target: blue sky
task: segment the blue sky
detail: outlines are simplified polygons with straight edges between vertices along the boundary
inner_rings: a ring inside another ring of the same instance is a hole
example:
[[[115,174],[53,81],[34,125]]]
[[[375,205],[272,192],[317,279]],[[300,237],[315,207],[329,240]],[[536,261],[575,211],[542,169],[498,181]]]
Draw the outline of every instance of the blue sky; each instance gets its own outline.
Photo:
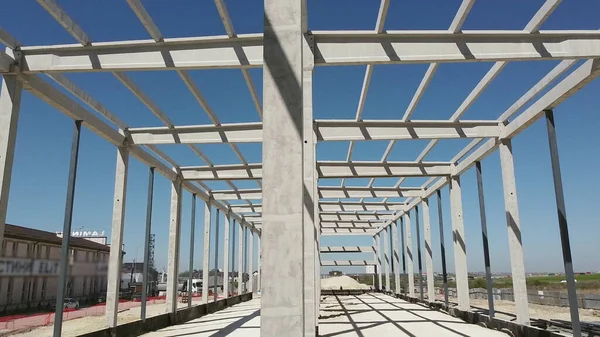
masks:
[[[29,93],[24,93],[22,104],[7,222],[52,231],[62,230],[72,121]],[[556,109],[556,120],[574,263],[576,271],[600,271],[599,225],[595,210],[600,199],[596,193],[600,185],[594,174],[600,167],[597,150],[600,140],[595,134],[600,122],[598,113],[600,81],[594,81]],[[544,121],[539,121],[513,140],[516,176],[527,271],[562,271],[562,260],[546,134]],[[116,150],[112,146],[85,128],[82,134],[73,227],[110,231]],[[400,119],[428,66],[423,64],[375,66],[363,114],[363,119]],[[488,63],[441,64],[413,115],[413,119],[448,119],[492,64]],[[61,0],[60,4],[94,41],[106,41],[150,38],[125,1],[115,0],[83,3],[75,0]],[[365,66],[317,67],[314,77],[314,118],[351,119],[355,117]],[[466,113],[462,119],[496,119],[518,98],[558,63],[554,61],[511,62]],[[226,34],[212,1],[148,0],[143,3],[165,37]],[[240,70],[191,70],[191,75],[222,122],[246,122],[259,120]],[[209,124],[210,120],[174,72],[134,72],[128,74],[176,124]],[[68,74],[68,78],[93,96],[132,127],[162,126],[161,122],[110,73]],[[10,11],[0,11],[0,24],[26,45],[74,43],[74,39],[35,2],[30,0],[13,2]],[[492,153],[483,163],[492,267],[493,271],[510,271],[506,223],[498,153]],[[379,1],[313,1],[309,2],[309,27],[313,30],[348,29],[374,29]],[[447,29],[460,4],[460,0],[400,1],[392,0],[384,29]],[[476,2],[462,29],[522,29],[544,1],[497,0]],[[124,241],[128,260],[142,256],[146,200],[147,168],[133,158],[130,165]],[[462,176],[464,213],[469,271],[483,271],[483,261],[475,173],[473,169]],[[564,1],[545,23],[541,29],[598,29],[597,13],[600,9],[600,1]],[[157,237],[155,257],[159,268],[167,265],[170,182],[157,174],[154,197],[153,230]],[[227,4],[237,34],[262,32],[262,0],[227,0]],[[181,254],[181,270],[187,269],[189,253],[190,207],[191,195],[184,194]],[[352,160],[380,160],[388,142],[372,141],[357,144]],[[388,160],[414,160],[428,142],[417,140],[398,143]],[[469,140],[447,140],[440,143],[425,159],[446,161],[452,158]],[[319,143],[317,156],[319,160],[345,160],[348,142]],[[217,164],[238,163],[238,159],[228,145],[198,146]],[[164,151],[183,165],[204,165],[189,148],[180,146],[160,146]],[[448,193],[445,187],[443,204],[449,271],[453,269]],[[196,268],[201,267],[203,205],[198,201],[195,254]],[[431,201],[432,234],[435,270],[440,270],[436,202]],[[323,238],[322,245],[371,245],[371,238],[353,237]],[[249,162],[260,162],[261,144],[240,144],[240,148]],[[262,99],[262,69],[251,69],[250,73]],[[375,186],[392,185],[396,179],[377,179]],[[406,179],[405,186],[418,186],[424,179]],[[348,180],[348,185],[365,185],[369,179]],[[325,258],[370,259],[366,256],[332,256]],[[255,182],[239,182],[239,188],[255,187]],[[225,183],[209,183],[212,188],[227,189]],[[329,185],[340,181],[330,180],[321,183]]]

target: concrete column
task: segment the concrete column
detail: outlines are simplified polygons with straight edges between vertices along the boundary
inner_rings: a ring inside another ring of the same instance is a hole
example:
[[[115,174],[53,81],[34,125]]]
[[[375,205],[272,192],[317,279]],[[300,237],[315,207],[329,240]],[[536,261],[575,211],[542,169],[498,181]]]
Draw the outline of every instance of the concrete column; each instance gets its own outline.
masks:
[[[257,235],[257,284],[257,292],[261,292],[262,294],[261,285],[261,239],[260,235]]]
[[[416,229],[417,239],[417,255],[419,282],[419,291],[420,299],[423,300],[424,298],[423,279],[422,264],[421,245],[420,228],[420,224],[419,209],[416,205],[415,210]]]
[[[399,247],[398,236],[398,225],[396,220],[392,225],[393,243],[393,252],[392,254],[395,267],[394,269],[395,283],[395,294],[401,294],[400,288],[401,290],[400,283],[399,252],[398,245]]]
[[[381,245],[380,237],[381,236],[377,235],[374,238],[376,247],[375,247],[377,259],[378,267],[377,275],[378,277],[378,288],[379,290],[383,290],[383,273],[384,275],[383,268],[382,252]]]
[[[215,274],[213,280],[213,299],[215,303],[218,299],[218,281],[219,259],[218,260],[219,253],[219,220],[220,210],[216,208],[215,229],[215,238],[214,243],[215,241],[214,258]]]
[[[560,232],[564,266],[568,292],[571,318],[572,331],[574,337],[581,337],[581,325],[578,310],[578,304],[572,260],[566,213],[566,208],[564,198],[558,148],[556,136],[554,117],[552,109],[545,111],[550,154],[553,173],[553,178],[557,208],[559,228]]]
[[[501,166],[507,224],[508,235],[509,239],[509,247],[515,307],[517,317],[516,322],[520,324],[528,325],[530,321],[523,252],[517,195],[511,139],[505,139],[500,142],[499,147]]]
[[[382,231],[380,232],[381,238],[381,240],[383,240],[384,263],[385,277],[385,289],[387,293],[388,291],[389,293],[391,284],[390,279],[390,266],[389,243],[389,236],[388,227],[387,227]]]
[[[178,178],[177,180],[172,182],[170,216],[169,235],[168,265],[167,270],[167,279],[166,312],[170,313],[174,316],[177,310],[178,290],[179,260],[181,224],[182,194],[182,181]]]
[[[443,220],[441,192],[440,190],[437,190],[438,212],[438,218],[440,238],[440,246],[442,269],[443,282],[444,300],[447,308],[449,304],[448,291],[447,269],[446,265],[445,242],[444,235]]]
[[[429,200],[424,198],[422,202],[423,216],[424,229],[425,251],[426,254],[425,259],[427,279],[427,296],[429,301],[431,302],[435,301],[434,286],[433,259],[431,239],[431,232],[430,215]]]
[[[230,271],[229,262],[230,246],[229,242],[230,234],[230,215],[225,213],[224,217],[224,244],[223,248],[224,252],[223,257],[223,274],[224,272],[223,281],[223,287],[224,297],[227,298],[229,297],[230,286],[229,285],[229,275]]]
[[[69,266],[68,268],[70,254],[69,247],[72,222],[72,218],[74,199],[79,150],[81,127],[81,121],[75,121],[74,133],[73,135],[70,162],[67,185],[67,195],[66,199],[61,250],[60,269],[59,271],[56,303],[55,307],[54,328],[54,337],[61,337],[64,305],[64,300],[66,289]]]
[[[381,287],[380,288],[381,283],[378,280],[380,273],[381,265],[378,254],[378,250],[376,236],[373,236],[372,241],[373,256],[375,264],[375,272],[373,280],[373,288],[380,291]]]
[[[195,234],[195,226],[196,220],[195,222],[196,204],[196,194],[193,194],[192,197],[191,213],[190,230],[190,235],[189,260],[188,271],[189,271],[187,288],[188,302],[188,308],[192,307],[193,297],[192,289],[193,287],[193,272],[194,256]]]
[[[152,217],[153,199],[153,194],[155,167],[149,167],[149,177],[147,199],[146,219],[145,238],[144,250],[143,281],[143,290],[141,296],[141,306],[140,317],[143,322],[146,318],[146,310],[147,294],[149,287],[148,276],[149,278],[149,267],[150,245]]]
[[[253,278],[253,270],[254,265],[253,260],[254,256],[254,233],[252,230],[248,230],[248,268],[249,280],[248,287],[250,292],[254,294],[254,290],[253,285],[254,285]]]
[[[125,147],[121,147],[117,149],[115,181],[111,235],[111,240],[108,271],[106,305],[105,312],[108,328],[116,327],[117,323],[118,303],[121,279],[121,275],[123,247],[123,236],[125,209],[127,178],[129,163],[129,149]]]
[[[22,83],[18,81],[16,76],[2,76],[2,85],[0,89],[0,185],[0,246],[4,237],[4,230],[5,226],[12,172],[15,147],[16,142],[18,121],[22,91]]]
[[[317,308],[316,295],[316,268],[315,264],[317,259],[316,242],[315,236],[317,231],[314,205],[319,202],[315,190],[316,175],[315,158],[316,142],[313,127],[313,99],[312,90],[313,83],[314,55],[312,51],[313,43],[312,36],[306,36],[303,40],[302,52],[303,62],[302,83],[303,119],[302,133],[303,131],[303,171],[304,197],[303,207],[304,251],[304,313],[305,335],[313,337],[316,333],[316,312]]]
[[[458,309],[463,310],[469,310],[470,306],[469,295],[469,291],[466,254],[466,242],[464,228],[460,177],[451,177],[450,194],[451,209],[452,217],[453,241],[456,283],[457,291]]]
[[[264,30],[263,101],[264,105],[263,118],[263,247],[264,251],[263,272],[265,277],[261,305],[261,336],[266,337],[284,336],[295,337],[305,336],[305,314],[303,306],[305,296],[304,257],[304,211],[305,203],[310,202],[304,183],[304,141],[303,120],[303,34],[306,11],[304,0],[264,0]]]
[[[403,293],[406,293],[406,286],[404,283],[404,279],[407,278],[406,261],[405,237],[404,233],[404,217],[400,217],[400,232],[401,246],[400,248],[402,256],[402,266],[403,270],[401,278],[402,288],[404,289]]]
[[[412,249],[411,221],[410,215],[407,211],[404,216],[405,221],[405,237],[406,247],[405,245],[406,253],[407,276],[408,278],[408,293],[410,297],[415,297],[414,284],[414,265]]]
[[[211,209],[210,199],[205,202],[204,215],[204,231],[203,254],[203,260],[202,293],[202,303],[208,303],[209,275],[210,267],[209,268],[210,248],[210,237],[211,217],[212,207]]]
[[[244,272],[244,227],[240,222],[238,229],[238,291],[238,295],[241,295],[244,291],[243,292],[244,286],[243,278]]]
[[[493,283],[490,262],[489,247],[487,231],[487,225],[485,207],[482,176],[481,164],[478,160],[476,163],[476,173],[478,189],[478,195],[480,211],[480,215],[482,232],[483,247],[484,253],[484,261],[486,276],[487,286],[488,306],[489,316],[494,318],[494,308],[493,287]]]

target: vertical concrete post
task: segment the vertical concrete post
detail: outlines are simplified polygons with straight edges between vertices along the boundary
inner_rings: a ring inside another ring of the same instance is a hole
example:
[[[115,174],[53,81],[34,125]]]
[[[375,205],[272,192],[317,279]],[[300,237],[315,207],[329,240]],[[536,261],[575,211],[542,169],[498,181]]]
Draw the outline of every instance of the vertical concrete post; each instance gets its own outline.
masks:
[[[262,292],[261,287],[261,239],[260,235],[257,234],[257,283],[257,292]]]
[[[182,181],[179,173],[176,179],[172,183],[170,215],[169,236],[168,265],[167,270],[167,283],[166,306],[166,312],[175,315],[177,310],[178,289],[179,262],[181,223],[182,195]]]
[[[406,256],[405,252],[406,252],[404,229],[404,217],[400,217],[400,230],[401,248],[400,248],[402,256],[402,264],[403,272],[401,278],[403,293],[406,293],[406,285],[404,285],[404,279],[407,278],[406,261]]]
[[[203,252],[202,282],[202,303],[204,304],[208,303],[209,276],[210,266],[209,268],[210,250],[210,240],[211,214],[212,210],[210,197],[205,203],[204,214],[204,229]]]
[[[516,322],[520,324],[528,325],[530,321],[524,262],[518,205],[511,139],[503,139],[500,143],[499,147],[501,166],[507,224],[508,235],[509,239],[509,247],[515,307],[517,317]]]
[[[553,173],[553,179],[555,190],[555,195],[557,207],[558,219],[565,272],[568,291],[572,331],[574,337],[581,337],[581,325],[578,310],[577,297],[571,252],[567,218],[563,190],[559,156],[553,112],[551,109],[545,111],[550,154]]]
[[[416,229],[417,239],[417,252],[419,280],[419,289],[420,299],[422,300],[424,299],[423,278],[422,264],[421,243],[420,230],[420,226],[419,207],[417,206],[416,205],[415,210]]]
[[[464,228],[460,177],[451,177],[450,196],[452,219],[454,257],[458,307],[459,310],[469,310],[470,306],[469,291],[467,268],[466,251],[466,242]]]
[[[144,252],[143,279],[143,290],[141,296],[141,306],[140,317],[143,322],[146,318],[147,294],[149,287],[148,276],[149,278],[149,264],[150,248],[151,228],[152,218],[153,198],[154,176],[155,167],[149,167],[149,177],[147,198],[146,221],[145,235]]]
[[[304,0],[264,0],[264,31],[263,100],[264,104],[263,121],[263,245],[264,252],[263,271],[265,277],[261,305],[261,336],[266,337],[284,336],[295,337],[305,336],[304,285],[305,280],[304,255],[304,211],[305,203],[315,202],[308,199],[304,182],[304,142],[303,117],[303,34],[306,11]]]
[[[486,275],[487,286],[488,306],[489,316],[493,318],[495,314],[494,311],[493,284],[490,262],[489,245],[487,231],[487,222],[486,217],[484,196],[482,176],[481,164],[478,160],[476,163],[476,175],[477,181],[479,202],[483,244],[485,269]]]
[[[443,220],[441,192],[440,190],[437,190],[437,197],[438,217],[440,242],[440,246],[442,269],[444,300],[447,308],[449,304],[448,291],[448,287],[447,268],[446,263],[445,242],[444,235]]]
[[[375,263],[375,272],[374,279],[373,284],[374,282],[374,287],[377,291],[381,290],[381,283],[379,280],[381,273],[381,262],[379,258],[378,247],[376,236],[373,236],[372,240],[373,240],[372,246],[374,259]]]
[[[230,269],[229,262],[230,246],[229,242],[230,236],[230,214],[228,213],[224,215],[224,244],[223,248],[224,252],[223,257],[223,287],[224,297],[228,299],[230,290],[229,283],[229,279]]]
[[[426,197],[422,202],[424,230],[425,250],[426,255],[425,260],[427,279],[427,293],[428,301],[432,302],[435,301],[434,286],[433,259],[431,240],[431,233],[430,214],[429,201]]]
[[[233,294],[237,291],[234,284],[236,276],[235,262],[236,260],[236,221],[234,217],[232,220],[231,218],[231,241],[230,248],[231,252],[230,256],[231,262],[230,261],[231,279],[230,290],[231,294]]]
[[[406,212],[404,216],[405,221],[405,237],[406,247],[405,245],[406,253],[406,259],[408,283],[408,293],[410,297],[415,297],[414,284],[414,266],[412,248],[411,222],[410,213]]]
[[[398,246],[399,248],[398,235],[398,224],[396,220],[390,225],[392,226],[393,242],[393,259],[395,267],[394,269],[395,283],[395,289],[394,294],[400,294],[400,278],[399,257],[399,253]]]
[[[117,152],[113,209],[111,235],[111,240],[108,271],[106,305],[105,312],[108,328],[116,327],[117,323],[118,304],[121,279],[121,274],[123,247],[123,233],[124,225],[127,179],[129,165],[129,149],[126,147],[118,147]]]
[[[315,140],[313,125],[313,71],[314,67],[313,36],[306,33],[303,37],[302,53],[303,61],[302,83],[303,121],[302,129],[303,135],[303,196],[304,200],[303,204],[304,256],[304,332],[306,336],[314,336],[316,332],[316,309],[317,305],[316,298],[316,262],[317,258],[316,243],[316,231],[315,205],[318,199],[315,188],[316,177]]]
[[[237,289],[238,295],[244,294],[244,283],[243,279],[244,271],[244,228],[241,222],[238,228],[238,285]]]
[[[219,266],[219,261],[218,257],[219,253],[219,220],[220,210],[216,208],[215,229],[215,246],[214,255],[215,253],[214,259],[215,273],[213,279],[213,300],[215,303],[218,299],[218,288]]]
[[[10,188],[16,141],[18,122],[22,91],[22,83],[18,81],[16,76],[7,75],[2,77],[2,84],[0,90],[0,187],[0,246],[4,237],[4,230],[5,226]]]
[[[376,245],[375,249],[376,251],[378,267],[378,284],[379,290],[383,290],[383,276],[384,272],[383,271],[383,267],[384,263],[382,259],[382,251],[381,246],[380,235],[376,235],[375,237]]]
[[[253,231],[249,229],[248,232],[248,267],[249,281],[248,285],[250,293],[254,293],[253,271],[254,261],[254,233]]]
[[[188,302],[188,308],[191,308],[193,300],[193,295],[192,291],[193,285],[193,271],[194,255],[195,233],[195,228],[196,198],[195,192],[192,196],[191,214],[190,229],[190,245],[189,250],[190,248],[189,260],[188,273],[189,271],[187,288]]]
[[[69,259],[70,253],[69,244],[71,231],[73,207],[74,202],[76,178],[78,162],[81,126],[81,121],[75,121],[71,152],[67,186],[67,194],[66,198],[63,231],[61,250],[61,256],[55,309],[54,326],[54,336],[57,337],[61,336],[65,293],[69,268]]]
[[[385,289],[387,293],[388,291],[389,293],[391,284],[390,279],[390,266],[389,243],[389,238],[388,227],[385,228],[380,232],[381,240],[383,240],[383,249],[385,277]]]

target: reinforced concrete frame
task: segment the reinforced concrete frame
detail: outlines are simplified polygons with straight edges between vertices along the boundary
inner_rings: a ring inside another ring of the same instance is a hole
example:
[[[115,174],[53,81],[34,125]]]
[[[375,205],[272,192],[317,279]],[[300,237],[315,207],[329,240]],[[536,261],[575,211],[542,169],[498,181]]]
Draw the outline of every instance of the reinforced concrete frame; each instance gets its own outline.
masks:
[[[0,174],[0,243],[4,235],[22,91],[28,91],[75,121],[77,133],[74,139],[63,234],[69,232],[75,180],[80,126],[87,128],[117,148],[106,313],[107,327],[116,327],[129,160],[132,156],[150,168],[145,256],[150,235],[154,171],[171,180],[168,268],[167,312],[177,314],[177,279],[180,257],[182,198],[185,190],[193,195],[191,249],[193,257],[196,197],[204,202],[203,303],[208,303],[209,254],[213,248],[217,268],[219,240],[211,247],[212,212],[216,210],[215,236],[219,238],[219,212],[222,216],[225,233],[223,266],[227,277],[234,264],[235,230],[238,234],[238,292],[253,291],[254,260],[258,260],[257,285],[261,295],[261,336],[313,336],[318,333],[319,266],[376,266],[376,289],[391,291],[390,262],[397,292],[415,296],[413,230],[417,232],[417,253],[421,300],[424,296],[420,238],[423,232],[428,300],[434,300],[430,202],[436,195],[445,303],[448,297],[441,189],[450,186],[451,225],[459,310],[470,310],[467,271],[467,247],[462,214],[461,175],[476,165],[488,293],[492,288],[481,167],[481,161],[499,149],[517,322],[526,325],[530,322],[511,139],[539,119],[546,117],[559,222],[574,336],[581,336],[553,112],[564,101],[600,75],[600,30],[539,30],[561,1],[547,0],[522,30],[461,30],[475,0],[463,0],[448,30],[410,31],[384,31],[384,25],[390,0],[381,1],[374,31],[311,31],[308,26],[306,0],[264,0],[264,33],[236,34],[224,0],[214,0],[227,35],[177,38],[165,38],[139,0],[126,1],[151,38],[147,40],[98,42],[92,40],[55,0],[37,1],[78,43],[73,44],[24,46],[5,30],[0,29],[0,41],[7,49],[0,53]],[[448,120],[414,120],[410,119],[441,62],[495,62]],[[392,120],[362,120],[362,115],[374,67],[381,64],[425,63],[430,64],[401,119]],[[462,116],[510,61],[561,60],[557,65],[494,120],[461,120]],[[344,120],[318,120],[314,118],[312,87],[315,66],[367,65],[355,119]],[[191,77],[188,70],[234,68],[241,70],[260,122],[222,123]],[[213,124],[177,126],[125,72],[174,70]],[[164,126],[132,128],[62,74],[109,72],[137,97]],[[387,161],[396,142],[428,138],[430,142],[414,161]],[[473,139],[448,162],[424,160],[439,141],[459,138]],[[389,140],[381,161],[353,161],[352,156],[356,141]],[[373,247],[321,247],[321,235],[360,235],[372,237]],[[239,164],[216,165],[197,144],[227,144],[238,157]],[[349,141],[346,161],[316,160],[318,142]],[[156,146],[188,146],[204,166],[181,166]],[[262,143],[263,162],[248,163],[237,143]],[[372,260],[322,260],[322,253],[373,253]],[[263,68],[262,106],[248,69]],[[401,185],[408,177],[429,177],[422,186],[410,187]],[[377,178],[399,178],[394,186],[373,186]],[[371,178],[367,186],[346,186],[348,179]],[[58,302],[54,336],[61,336],[61,309]],[[231,189],[210,189],[209,181],[224,181]],[[321,185],[320,179],[341,179],[341,186]],[[240,180],[254,180],[256,188],[237,188]],[[242,282],[247,258],[248,285]],[[400,275],[400,253],[407,286]],[[225,296],[229,296],[229,281],[224,282]],[[494,316],[493,301],[490,295],[490,316]],[[62,273],[58,284],[65,284],[66,274]],[[68,240],[64,240],[63,251],[68,251]],[[145,297],[141,317],[145,320]],[[422,210],[422,232],[418,208]],[[54,86],[41,73],[61,87]]]

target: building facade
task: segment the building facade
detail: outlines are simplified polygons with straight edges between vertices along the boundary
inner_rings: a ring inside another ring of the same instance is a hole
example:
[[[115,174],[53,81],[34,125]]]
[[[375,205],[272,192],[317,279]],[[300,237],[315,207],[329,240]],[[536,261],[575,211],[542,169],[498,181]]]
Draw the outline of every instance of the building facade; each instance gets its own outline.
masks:
[[[5,234],[0,253],[0,311],[5,313],[30,309],[39,309],[52,307],[55,303],[58,284],[58,279],[62,238],[51,232],[42,231],[24,227],[6,224]],[[66,291],[66,297],[76,298],[81,301],[91,301],[106,290],[107,284],[107,267],[110,250],[109,246],[81,238],[71,237],[68,279]]]

